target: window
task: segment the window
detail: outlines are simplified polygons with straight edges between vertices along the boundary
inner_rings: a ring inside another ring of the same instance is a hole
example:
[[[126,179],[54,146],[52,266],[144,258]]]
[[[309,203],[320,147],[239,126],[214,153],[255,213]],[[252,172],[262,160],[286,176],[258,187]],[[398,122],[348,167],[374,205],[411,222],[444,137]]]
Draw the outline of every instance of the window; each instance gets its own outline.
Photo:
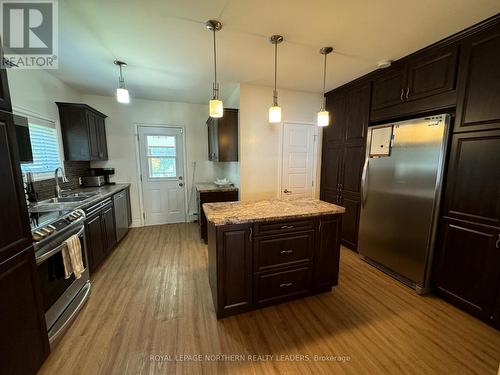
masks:
[[[153,136],[147,135],[147,154],[149,170],[149,178],[171,178],[177,176],[176,169],[177,158],[176,149],[176,136],[165,136],[155,135]]]
[[[57,131],[54,123],[49,121],[32,117],[28,117],[29,129],[31,143],[33,156],[33,163],[26,164],[22,164],[21,167],[23,173],[32,172],[36,180],[52,177],[54,170],[62,165]]]

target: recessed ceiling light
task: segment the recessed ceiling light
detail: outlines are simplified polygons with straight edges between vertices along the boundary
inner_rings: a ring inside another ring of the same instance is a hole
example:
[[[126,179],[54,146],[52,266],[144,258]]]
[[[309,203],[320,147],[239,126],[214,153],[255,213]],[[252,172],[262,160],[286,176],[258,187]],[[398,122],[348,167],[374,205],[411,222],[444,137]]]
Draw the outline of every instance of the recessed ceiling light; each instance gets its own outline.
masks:
[[[392,60],[382,60],[377,63],[377,67],[380,69],[384,69],[390,67],[392,63]]]

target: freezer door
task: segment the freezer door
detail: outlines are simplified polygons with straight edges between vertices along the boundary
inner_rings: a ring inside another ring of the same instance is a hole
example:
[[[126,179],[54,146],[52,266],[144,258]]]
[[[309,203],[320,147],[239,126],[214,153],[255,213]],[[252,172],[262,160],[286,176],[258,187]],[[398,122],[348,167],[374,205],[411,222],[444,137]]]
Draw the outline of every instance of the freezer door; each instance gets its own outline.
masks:
[[[368,135],[367,156],[363,175],[362,198],[359,238],[359,250],[360,254],[378,263],[392,271],[419,285],[423,285],[428,257],[432,242],[432,236],[441,178],[444,150],[444,141],[449,115],[433,116],[432,120],[424,119],[412,120],[391,124],[393,137],[391,150],[388,156],[370,157],[372,132],[376,129],[387,125],[370,128]]]

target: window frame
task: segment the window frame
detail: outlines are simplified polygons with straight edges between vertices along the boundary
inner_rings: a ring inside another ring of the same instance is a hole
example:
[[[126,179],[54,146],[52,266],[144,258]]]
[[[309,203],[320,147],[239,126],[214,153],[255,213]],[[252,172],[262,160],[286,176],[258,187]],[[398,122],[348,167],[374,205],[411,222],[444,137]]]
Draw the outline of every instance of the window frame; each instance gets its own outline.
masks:
[[[13,109],[13,113],[28,118],[28,127],[31,122],[35,125],[44,126],[55,129],[56,140],[58,145],[59,163],[65,174],[64,157],[64,153],[61,130],[60,126],[60,122],[57,120],[26,109],[14,106]],[[50,171],[46,172],[33,172],[33,181],[40,181],[54,178],[54,171]],[[23,178],[25,178],[26,172],[22,171]],[[29,168],[30,163],[24,164]]]

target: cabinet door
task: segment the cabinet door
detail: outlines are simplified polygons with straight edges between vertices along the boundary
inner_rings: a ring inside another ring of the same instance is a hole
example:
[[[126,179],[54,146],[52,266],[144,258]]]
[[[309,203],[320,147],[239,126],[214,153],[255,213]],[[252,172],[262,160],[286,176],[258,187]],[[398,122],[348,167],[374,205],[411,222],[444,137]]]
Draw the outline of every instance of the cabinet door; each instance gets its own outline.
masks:
[[[496,129],[500,128],[500,23],[480,33],[469,38],[463,43],[463,51],[460,61],[458,94],[457,119],[455,126],[455,131],[462,131]]]
[[[95,119],[96,129],[98,140],[98,155],[100,160],[108,160],[107,142],[106,133],[105,123],[105,119],[99,116],[95,116],[94,119]]]
[[[489,225],[500,227],[500,130],[479,132],[454,134],[452,144],[444,202],[445,215],[459,219],[468,220]]]
[[[334,286],[338,284],[338,276],[340,253],[340,231],[342,219],[340,215],[331,215],[327,216],[322,216],[317,219],[317,228],[314,258],[314,268],[313,272],[314,288],[314,292],[319,292],[329,290]]]
[[[342,221],[341,240],[342,243],[351,249],[357,251],[357,247],[359,224],[361,202],[359,196],[354,196],[346,193],[342,193],[340,202],[338,203],[342,206],[345,207],[346,211],[343,215]]]
[[[232,109],[224,109],[224,117],[218,121],[217,128],[217,140],[218,154],[217,161],[222,162],[227,162],[238,161],[238,110]]]
[[[86,240],[87,250],[89,257],[90,271],[95,273],[95,271],[106,257],[105,248],[105,241],[103,233],[101,214],[99,213],[93,216],[92,216],[87,219],[85,224],[86,234]]]
[[[217,277],[217,316],[218,318],[246,311],[251,308],[252,302],[252,253],[251,230],[251,224],[243,224],[241,225],[228,225],[217,228],[217,250],[216,259],[218,272]],[[209,253],[213,254],[214,249],[209,242]],[[209,254],[209,263],[211,258],[213,263],[213,257]]]
[[[373,84],[372,109],[372,113],[381,110],[397,105],[402,104],[406,88],[407,73],[405,65],[404,67],[391,67],[387,72],[381,73],[381,75],[374,79]]]
[[[346,142],[363,141],[365,136],[369,120],[371,92],[371,82],[367,82],[363,84],[349,89],[347,96],[346,119],[345,138]]]
[[[0,216],[0,262],[4,261],[19,252],[24,250],[32,244],[31,234],[25,196],[22,181],[16,138],[15,127],[12,117],[10,113],[0,111],[0,192],[2,212]]]
[[[0,352],[1,373],[6,375],[29,374],[36,374],[38,370],[49,353],[49,344],[38,280],[37,270],[33,248],[30,247],[0,265]]]
[[[116,232],[114,212],[113,206],[112,205],[107,208],[103,209],[102,216],[102,227],[104,232],[105,250],[107,253],[113,248],[117,241],[116,238]]]
[[[8,112],[12,112],[12,108],[9,89],[7,75],[7,73],[5,69],[0,69],[0,110]],[[3,54],[1,52],[0,54],[0,58],[3,58]],[[1,46],[1,42],[0,40],[0,44]]]
[[[354,145],[346,144],[343,151],[342,166],[342,177],[340,183],[340,187],[343,192],[353,195],[360,195],[361,183],[361,176],[365,158],[365,145]]]
[[[99,137],[97,127],[96,117],[92,112],[87,112],[86,115],[88,129],[90,154],[90,160],[100,160],[99,149]]]
[[[343,149],[342,144],[336,144],[330,145],[324,140],[322,154],[322,158],[321,189],[321,195],[323,199],[331,203],[336,203],[340,187],[342,168],[342,159]],[[333,200],[335,196],[335,202]]]
[[[441,237],[438,250],[439,259],[434,277],[437,290],[447,299],[475,315],[487,321],[491,320],[492,313],[495,302],[500,270],[500,252],[497,246],[497,242],[500,238],[500,228],[496,228],[478,225],[451,219],[444,219],[440,231]]]
[[[330,116],[330,125],[324,128],[323,129],[323,144],[330,145],[334,143],[343,142],[345,137],[346,117],[346,99],[344,93],[326,94],[326,108],[329,112]]]
[[[407,88],[405,92],[405,100],[409,102],[441,94],[455,90],[458,50],[458,45],[454,45],[442,49],[421,55],[408,63],[408,79]]]

